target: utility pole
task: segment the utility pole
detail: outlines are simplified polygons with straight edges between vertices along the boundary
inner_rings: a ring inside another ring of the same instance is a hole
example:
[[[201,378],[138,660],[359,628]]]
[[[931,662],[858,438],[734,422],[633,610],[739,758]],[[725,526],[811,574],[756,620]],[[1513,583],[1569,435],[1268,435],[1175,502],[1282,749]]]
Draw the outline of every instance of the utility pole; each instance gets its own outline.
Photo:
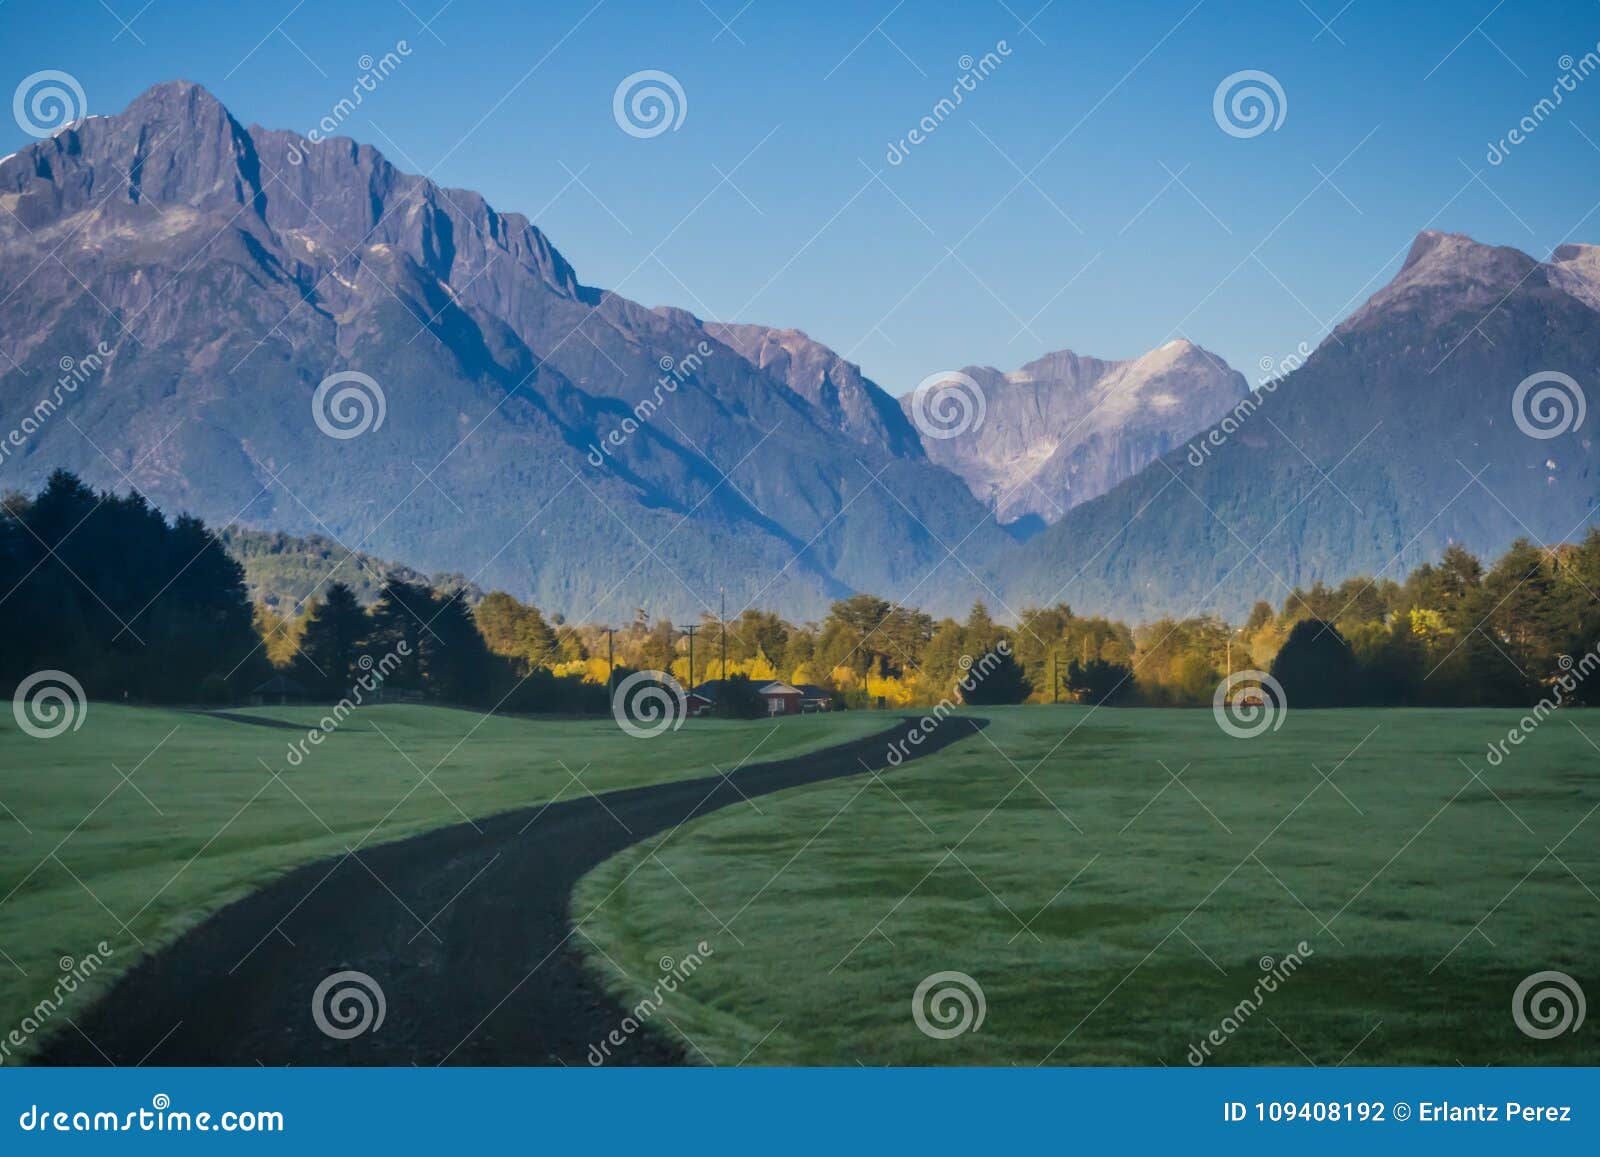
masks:
[[[700,629],[698,625],[690,625],[682,628],[688,640],[689,686],[691,690],[694,685],[694,641],[695,633]]]
[[[614,628],[608,626],[606,630],[608,637],[608,678],[607,682],[608,694],[608,701],[611,697],[613,692],[614,676]]]

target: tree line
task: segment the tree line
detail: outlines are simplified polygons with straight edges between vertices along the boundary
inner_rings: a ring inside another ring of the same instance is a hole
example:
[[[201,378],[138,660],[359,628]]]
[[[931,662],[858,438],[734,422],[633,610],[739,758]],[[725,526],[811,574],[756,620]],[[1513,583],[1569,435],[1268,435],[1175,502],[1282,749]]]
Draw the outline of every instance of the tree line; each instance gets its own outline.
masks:
[[[1173,706],[1209,704],[1222,680],[1244,669],[1269,672],[1298,706],[1412,705],[1521,706],[1536,702],[1600,637],[1600,528],[1579,543],[1547,548],[1521,540],[1487,566],[1458,545],[1399,580],[1361,578],[1288,590],[1278,605],[1260,599],[1240,626],[1209,615],[1133,626],[1076,612],[1067,604],[1023,610],[1014,625],[1000,625],[981,601],[963,619],[942,618],[865,593],[836,601],[821,622],[791,623],[774,612],[749,607],[726,621],[708,613],[686,628],[639,610],[621,627],[566,622],[499,590],[485,595],[458,581],[437,589],[418,576],[391,577],[363,604],[359,582],[326,582],[298,609],[251,604],[243,568],[198,518],[167,519],[136,493],[97,492],[60,470],[33,497],[9,494],[0,503],[0,674],[13,685],[42,668],[70,671],[94,697],[162,703],[241,701],[276,673],[316,700],[335,700],[385,655],[385,692],[506,711],[589,713],[609,710],[609,686],[636,670],[666,670],[685,687],[726,679],[725,701],[760,709],[753,689],[768,680],[824,685],[841,705],[906,707],[958,700],[989,703],[1066,701]],[[969,668],[986,655],[985,678],[958,691]],[[1581,684],[1565,700],[1593,703],[1600,690]]]

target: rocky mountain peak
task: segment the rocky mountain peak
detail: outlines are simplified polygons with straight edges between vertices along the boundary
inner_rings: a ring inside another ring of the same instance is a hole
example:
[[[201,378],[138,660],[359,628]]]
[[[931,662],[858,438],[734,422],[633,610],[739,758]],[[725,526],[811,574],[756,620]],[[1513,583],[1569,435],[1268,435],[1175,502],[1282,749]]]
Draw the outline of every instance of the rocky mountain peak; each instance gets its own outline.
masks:
[[[898,457],[923,458],[922,444],[895,399],[861,372],[860,367],[799,329],[747,324],[702,323],[707,333],[817,407],[829,424],[856,441],[887,446]]]
[[[1048,353],[1007,374],[988,366],[966,368],[984,393],[984,418],[955,437],[924,440],[928,458],[960,475],[974,496],[991,505],[1003,523],[1054,523],[1072,507],[1106,492],[1227,412],[1249,390],[1246,381],[1219,358],[1186,339],[1176,339],[1130,360],[1114,361],[1082,356],[1068,349]]]
[[[1551,281],[1592,308],[1600,309],[1600,245],[1568,244],[1556,248],[1547,266]]]
[[[1465,235],[1428,230],[1417,234],[1397,275],[1339,327],[1340,332],[1362,328],[1384,315],[1412,314],[1428,325],[1441,324],[1462,311],[1486,309],[1519,288],[1537,288],[1550,283],[1541,264],[1516,248],[1484,245]]]

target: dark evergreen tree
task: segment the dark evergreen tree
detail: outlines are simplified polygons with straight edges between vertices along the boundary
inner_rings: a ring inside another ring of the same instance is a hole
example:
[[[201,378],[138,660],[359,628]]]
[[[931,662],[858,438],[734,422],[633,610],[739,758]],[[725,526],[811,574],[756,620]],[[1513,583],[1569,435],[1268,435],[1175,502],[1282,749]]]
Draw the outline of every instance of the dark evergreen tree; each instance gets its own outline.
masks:
[[[321,601],[314,606],[305,625],[296,666],[299,681],[327,696],[338,698],[348,693],[357,677],[357,662],[367,644],[370,622],[351,588],[336,581],[328,586]]]
[[[1062,679],[1063,687],[1082,703],[1097,705],[1112,704],[1130,697],[1135,689],[1132,668],[1097,658],[1092,658],[1086,664],[1074,659],[1068,665]]]
[[[990,652],[975,660],[969,670],[962,676],[959,684],[963,702],[972,705],[998,705],[1023,703],[1033,691],[1021,666],[1007,650]]]
[[[1305,619],[1296,624],[1273,662],[1271,673],[1282,687],[1287,704],[1292,708],[1306,708],[1344,706],[1353,702],[1357,691],[1355,658],[1348,643],[1332,622],[1318,619]]]

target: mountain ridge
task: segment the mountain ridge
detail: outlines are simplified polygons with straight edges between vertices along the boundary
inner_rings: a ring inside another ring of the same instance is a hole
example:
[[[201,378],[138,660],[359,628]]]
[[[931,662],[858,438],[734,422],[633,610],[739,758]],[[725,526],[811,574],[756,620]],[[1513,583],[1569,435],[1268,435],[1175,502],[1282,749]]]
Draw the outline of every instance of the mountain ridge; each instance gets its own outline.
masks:
[[[1056,350],[1013,372],[968,366],[990,406],[969,442],[920,436],[906,409],[841,356],[797,329],[712,321],[589,286],[534,222],[392,166],[377,149],[340,137],[309,145],[294,133],[243,125],[200,85],[172,81],[144,92],[122,114],[86,118],[0,162],[0,399],[9,413],[33,413],[58,364],[74,363],[68,403],[0,463],[7,486],[32,486],[57,465],[224,525],[321,535],[347,548],[509,590],[574,619],[650,614],[682,618],[755,603],[814,618],[835,598],[864,590],[954,614],[981,597],[1003,614],[1060,597],[1131,619],[1194,609],[1230,613],[1298,584],[1421,559],[1457,540],[1487,554],[1525,532],[1553,542],[1584,523],[1600,495],[1593,441],[1583,427],[1538,439],[1521,433],[1509,407],[1517,383],[1544,370],[1586,375],[1599,345],[1600,249],[1564,244],[1545,262],[1452,233],[1420,232],[1397,275],[1340,323],[1302,367],[1256,392],[1205,350],[1182,340],[1118,363]],[[324,433],[311,408],[332,374],[372,381],[362,430]],[[1249,422],[1194,465],[1186,457],[1206,423]]]
[[[984,395],[983,418],[953,436],[943,431],[923,437],[927,457],[959,474],[975,497],[994,510],[1001,523],[1018,523],[1030,518],[1052,524],[1073,507],[1115,487],[1221,416],[1249,392],[1245,379],[1214,355],[1186,339],[1176,339],[1129,360],[1104,360],[1063,350],[1047,353],[1008,373],[988,366],[968,366],[961,372],[976,383]],[[900,404],[910,414],[916,401],[909,395]]]
[[[1248,409],[1216,444],[1197,438],[1106,494],[1073,510],[1036,538],[1008,570],[1008,593],[1023,604],[1068,598],[1130,620],[1211,612],[1240,618],[1258,597],[1278,603],[1300,586],[1362,574],[1393,577],[1457,544],[1486,557],[1525,537],[1548,546],[1578,538],[1600,509],[1600,453],[1590,425],[1574,423],[1583,411],[1581,378],[1591,375],[1600,345],[1600,312],[1562,284],[1589,285],[1585,270],[1559,270],[1584,252],[1542,262],[1517,250],[1481,244],[1463,235],[1423,231],[1397,274],[1340,324],[1297,369],[1256,392]],[[1542,416],[1518,390],[1530,377],[1554,373],[1574,383],[1579,395],[1564,412],[1553,404]]]
[[[536,226],[471,194],[399,172],[373,148],[337,137],[303,149],[294,133],[244,127],[207,91],[173,81],[143,93],[123,114],[81,121],[0,164],[0,286],[6,287],[5,332],[23,337],[0,391],[19,410],[32,393],[24,366],[112,339],[117,351],[74,399],[73,424],[49,423],[9,464],[25,486],[61,464],[100,484],[136,484],[165,506],[295,533],[316,533],[429,570],[460,570],[465,559],[485,559],[483,579],[575,615],[643,606],[680,617],[705,612],[721,587],[742,600],[764,597],[812,615],[851,590],[906,588],[949,560],[939,542],[976,531],[978,552],[1010,543],[918,453],[837,441],[827,410],[749,362],[679,311],[657,311],[587,285]],[[383,385],[386,421],[351,440],[324,438],[310,422],[309,399],[329,372],[349,368]],[[637,419],[669,364],[681,367],[652,421]],[[622,429],[628,435],[599,468],[585,463],[585,448]],[[969,577],[950,579],[952,608],[976,589]],[[59,242],[62,268],[38,260]]]

